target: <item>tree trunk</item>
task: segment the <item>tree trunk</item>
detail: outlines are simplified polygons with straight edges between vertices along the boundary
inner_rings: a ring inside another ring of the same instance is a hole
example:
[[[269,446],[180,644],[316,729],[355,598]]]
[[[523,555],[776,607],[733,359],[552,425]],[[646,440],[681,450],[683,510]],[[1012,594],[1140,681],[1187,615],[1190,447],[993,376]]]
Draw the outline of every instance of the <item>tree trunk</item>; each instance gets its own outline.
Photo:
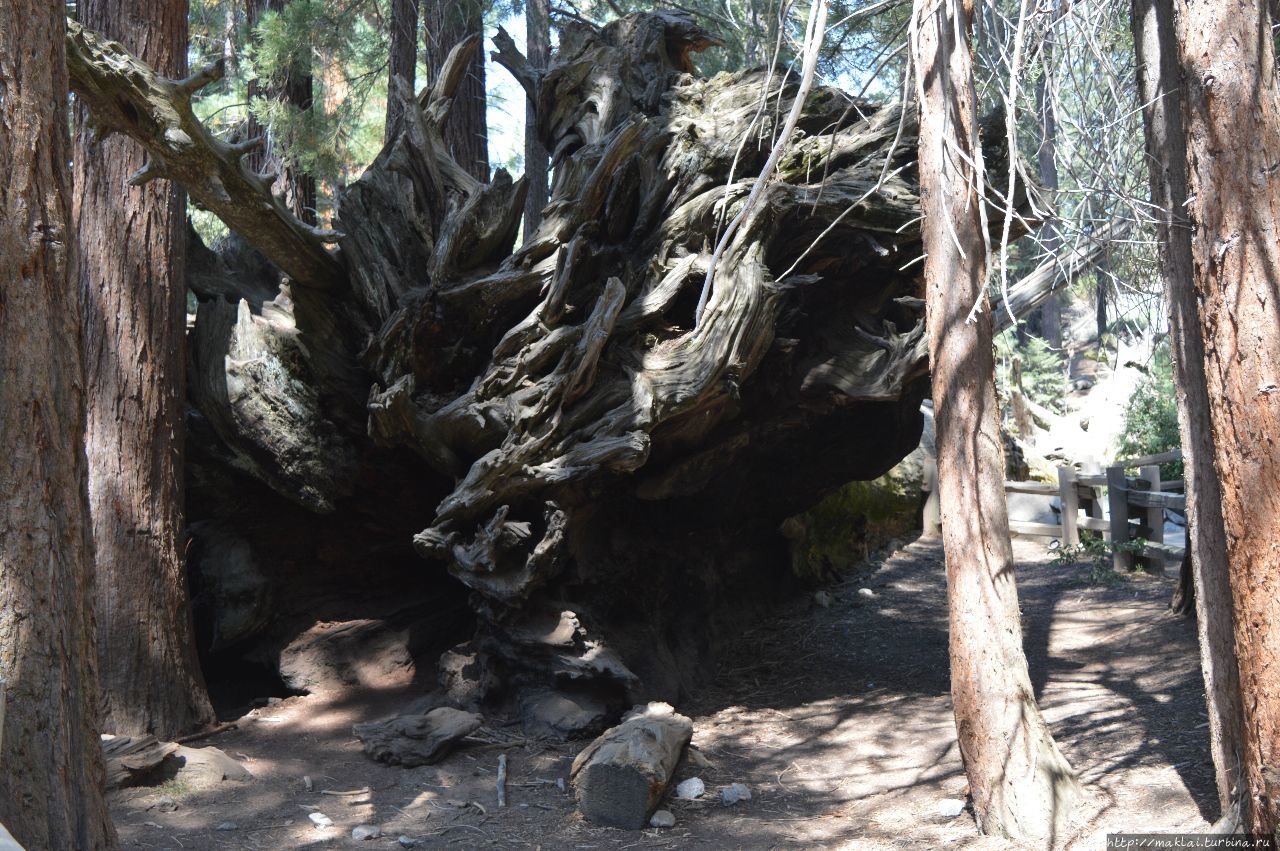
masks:
[[[0,672],[5,707],[0,734],[0,821],[27,849],[101,849],[115,847],[115,834],[102,795],[104,769],[97,731],[96,657],[94,648],[92,554],[84,445],[84,382],[78,290],[72,281],[76,262],[70,215],[64,8],[60,5],[18,0],[0,5],[0,78],[5,82],[0,104],[0,371],[0,482]]]
[[[1143,106],[1153,206],[1159,212],[1158,233],[1162,248],[1162,269],[1170,312],[1170,338],[1185,471],[1188,517],[1187,553],[1192,567],[1202,669],[1205,681],[1211,747],[1222,813],[1232,812],[1241,792],[1241,708],[1234,640],[1234,624],[1220,484],[1214,469],[1215,439],[1210,421],[1204,343],[1200,335],[1200,315],[1195,288],[1191,229],[1184,215],[1188,193],[1182,74],[1178,62],[1173,0],[1133,0],[1131,21],[1137,55],[1138,100]]]
[[[1036,85],[1036,97],[1041,135],[1037,151],[1037,160],[1040,182],[1056,216],[1056,193],[1059,187],[1059,179],[1056,156],[1057,125],[1055,96],[1050,86],[1047,73],[1042,71]],[[1039,313],[1039,334],[1051,348],[1060,349],[1062,345],[1061,310],[1059,296],[1055,293],[1046,300]],[[1045,253],[1055,256],[1061,243],[1056,217],[1051,217],[1042,228],[1041,240]],[[1047,68],[1052,63],[1053,51],[1052,36],[1046,36],[1042,61]]]
[[[184,560],[182,457],[184,425],[186,304],[185,257],[185,191],[164,179],[133,188],[127,179],[145,164],[145,154],[135,142],[118,136],[94,145],[84,119],[77,133],[75,158],[75,219],[81,247],[79,273],[84,309],[85,366],[88,392],[86,445],[95,548],[99,671],[104,710],[103,729],[116,734],[153,734],[170,739],[214,721],[195,650]],[[139,49],[144,58],[172,77],[186,75],[187,7],[185,0],[85,0],[80,7],[81,22]]]
[[[536,104],[526,97],[526,118],[524,148],[525,175],[529,188],[525,204],[524,235],[526,242],[537,229],[541,221],[543,209],[548,200],[549,180],[549,155],[539,132]],[[534,69],[544,72],[550,62],[550,0],[528,0],[525,11],[528,60]]]
[[[919,155],[927,306],[942,523],[949,593],[952,694],[960,748],[980,831],[1045,845],[1062,835],[1079,789],[1073,772],[1050,735],[1036,704],[1024,653],[1003,484],[1004,461],[995,391],[991,312],[985,294],[984,242],[975,168],[964,163],[983,157],[976,145],[969,14],[958,2],[917,1],[912,20],[920,103]]]
[[[489,180],[487,125],[487,106],[484,53],[481,49],[469,62],[457,91],[448,124],[444,129],[443,138],[446,149],[457,163],[470,175],[483,183]],[[428,0],[424,14],[426,51],[430,76],[433,83],[439,75],[452,48],[472,36],[483,36],[483,0]]]
[[[389,81],[400,76],[407,85],[408,91],[415,91],[416,66],[417,60],[418,0],[392,0],[390,26]],[[392,94],[392,87],[389,83],[388,91],[385,136],[385,141],[390,142],[396,132],[403,109],[403,101]]]
[[[1188,211],[1193,233],[1191,260],[1204,352],[1204,369],[1216,475],[1220,484],[1227,559],[1234,609],[1235,644],[1243,709],[1242,763],[1246,774],[1246,812],[1250,830],[1271,835],[1280,821],[1280,621],[1275,615],[1280,589],[1280,452],[1280,260],[1279,254],[1280,176],[1274,166],[1274,152],[1280,149],[1280,96],[1277,92],[1269,10],[1261,0],[1239,0],[1229,3],[1194,0],[1179,5],[1175,28],[1184,76]]]
[[[263,137],[264,143],[260,149],[247,155],[246,161],[255,171],[273,176],[272,191],[282,199],[286,207],[299,219],[310,226],[317,223],[316,207],[317,199],[315,177],[286,162],[278,140],[250,113],[246,134],[247,138]],[[275,79],[267,81],[255,78],[249,81],[248,94],[251,105],[255,98],[268,98],[280,100],[300,111],[310,110],[313,105],[313,78],[309,64],[305,67],[289,67]],[[246,16],[251,31],[265,11],[281,12],[288,0],[246,0]]]

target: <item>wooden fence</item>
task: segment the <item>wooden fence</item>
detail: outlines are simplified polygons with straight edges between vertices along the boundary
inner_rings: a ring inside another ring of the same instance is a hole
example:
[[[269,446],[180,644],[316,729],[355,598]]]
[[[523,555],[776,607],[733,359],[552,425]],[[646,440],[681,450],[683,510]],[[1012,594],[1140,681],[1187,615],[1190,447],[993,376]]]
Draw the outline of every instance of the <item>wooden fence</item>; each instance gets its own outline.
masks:
[[[1185,549],[1164,542],[1164,510],[1171,509],[1185,512],[1184,480],[1162,481],[1159,464],[1182,459],[1181,450],[1158,455],[1117,461],[1104,468],[1099,464],[1085,465],[1081,471],[1072,466],[1058,467],[1058,482],[1005,481],[1005,494],[1018,493],[1059,497],[1061,508],[1060,523],[1009,521],[1010,533],[1057,538],[1064,547],[1079,546],[1081,529],[1098,533],[1112,544],[1114,565],[1117,570],[1132,568],[1138,558],[1149,572],[1163,573],[1167,559],[1182,559]],[[940,512],[936,484],[936,464],[930,462],[926,468],[923,486],[928,492],[922,519],[925,534],[936,534],[940,528]],[[1147,541],[1140,554],[1131,547],[1116,546],[1140,539]],[[1137,476],[1129,476],[1128,470],[1137,470]]]

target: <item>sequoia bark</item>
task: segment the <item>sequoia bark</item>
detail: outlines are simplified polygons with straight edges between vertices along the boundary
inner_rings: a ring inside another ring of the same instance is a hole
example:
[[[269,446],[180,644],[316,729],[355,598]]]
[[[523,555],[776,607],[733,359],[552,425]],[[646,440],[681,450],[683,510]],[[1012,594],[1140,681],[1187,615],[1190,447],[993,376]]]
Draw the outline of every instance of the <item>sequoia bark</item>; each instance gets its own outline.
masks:
[[[183,459],[186,361],[185,191],[165,179],[131,187],[129,177],[142,168],[147,156],[134,141],[119,136],[96,142],[90,123],[82,119],[75,141],[75,222],[81,250],[78,270],[83,299],[87,413],[86,449],[95,547],[99,669],[103,701],[102,729],[117,734],[151,734],[170,739],[214,721],[195,649],[186,576],[183,518]],[[82,22],[115,38],[136,41],[129,46],[167,75],[180,78],[186,71],[187,3],[183,0],[84,0],[79,8]]]
[[[14,0],[0,5],[0,266],[0,480],[0,626],[0,691],[4,696],[0,736],[0,821],[27,849],[114,848],[115,835],[102,795],[104,771],[97,730],[91,546],[84,449],[84,396],[79,293],[73,283],[76,260],[70,214],[64,9],[61,4]]]
[[[918,79],[920,120],[919,151],[927,310],[940,496],[950,611],[951,684],[959,744],[980,831],[1049,846],[1062,832],[1079,791],[1073,772],[1054,741],[1036,705],[1024,652],[1003,484],[1004,460],[995,390],[991,311],[985,293],[985,254],[979,169],[983,154],[977,143],[970,41],[971,11],[956,0],[917,0],[911,24]]]
[[[1190,0],[1179,5],[1175,19],[1178,47],[1184,76],[1188,214],[1192,230],[1191,255],[1213,447],[1214,469],[1221,488],[1222,516],[1234,614],[1234,639],[1243,712],[1241,759],[1245,777],[1244,813],[1251,831],[1272,835],[1280,821],[1280,622],[1274,615],[1280,594],[1280,370],[1280,175],[1273,160],[1280,147],[1280,95],[1277,85],[1268,5],[1257,0]]]

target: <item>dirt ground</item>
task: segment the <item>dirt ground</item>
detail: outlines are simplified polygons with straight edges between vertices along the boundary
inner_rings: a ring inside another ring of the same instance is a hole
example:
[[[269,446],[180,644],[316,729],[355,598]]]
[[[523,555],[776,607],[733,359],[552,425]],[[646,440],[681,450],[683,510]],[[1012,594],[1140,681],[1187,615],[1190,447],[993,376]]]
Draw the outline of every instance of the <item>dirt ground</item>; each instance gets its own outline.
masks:
[[[918,541],[826,588],[828,607],[806,595],[740,638],[719,679],[695,703],[676,707],[693,718],[700,759],[684,761],[676,778],[701,777],[708,787],[707,802],[667,801],[678,822],[673,829],[630,831],[594,827],[577,816],[571,795],[556,786],[582,743],[560,744],[525,740],[515,728],[484,728],[488,742],[468,744],[437,766],[408,769],[381,766],[364,757],[350,725],[394,713],[418,695],[402,689],[287,698],[244,715],[237,728],[206,740],[248,766],[255,780],[191,789],[179,782],[113,793],[113,811],[124,847],[168,849],[397,848],[400,835],[419,841],[418,848],[614,849],[770,849],[1009,848],[1009,843],[978,836],[971,811],[945,816],[945,802],[963,798],[966,785],[955,743],[948,691],[945,587],[940,545]],[[1058,740],[1089,790],[1065,848],[1103,849],[1107,832],[1202,830],[1216,808],[1193,621],[1171,615],[1166,608],[1177,566],[1165,577],[1134,576],[1112,585],[1089,585],[1087,566],[1055,567],[1039,543],[1016,542],[1027,650],[1037,696]],[[749,785],[753,799],[727,808],[712,800],[719,787],[735,782]],[[508,807],[496,807],[495,776],[499,753],[509,755]],[[353,826],[378,824],[384,836],[363,842],[350,838]],[[317,829],[308,818],[314,811],[328,815],[334,826]],[[156,803],[167,795],[178,809],[162,813]]]

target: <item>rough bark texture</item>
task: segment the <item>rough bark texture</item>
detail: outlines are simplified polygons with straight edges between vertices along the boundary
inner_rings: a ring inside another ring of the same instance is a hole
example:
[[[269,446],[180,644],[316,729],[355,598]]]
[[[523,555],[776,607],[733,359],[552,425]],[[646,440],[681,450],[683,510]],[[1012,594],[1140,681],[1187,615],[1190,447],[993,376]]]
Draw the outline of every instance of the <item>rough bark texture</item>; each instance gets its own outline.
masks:
[[[1263,2],[1194,0],[1180,5],[1175,25],[1185,83],[1188,213],[1193,233],[1191,259],[1205,359],[1204,366],[1215,469],[1220,486],[1227,559],[1234,609],[1235,645],[1243,710],[1242,758],[1247,786],[1246,811],[1250,829],[1271,835],[1280,820],[1280,620],[1274,615],[1280,594],[1280,315],[1280,181],[1273,155],[1280,147],[1280,106],[1267,5]]]
[[[418,24],[418,0],[392,0],[391,8],[390,29],[389,81],[400,76],[409,91],[415,91]],[[385,141],[390,142],[397,131],[398,122],[403,111],[403,100],[389,95],[387,102]],[[392,86],[389,82],[388,91],[392,91]]]
[[[144,163],[145,153],[134,141],[118,136],[94,145],[82,120],[75,155],[75,224],[80,247],[79,279],[83,297],[87,410],[86,445],[96,561],[95,585],[103,730],[121,734],[151,733],[169,739],[214,721],[195,650],[185,568],[182,461],[185,399],[185,191],[164,179],[133,188],[126,182]],[[88,0],[80,5],[81,22],[107,35],[136,38],[135,53],[166,75],[181,78],[186,72],[187,6],[185,0]]]
[[[917,258],[921,247],[914,173],[915,116],[822,88],[805,101],[797,133],[761,203],[726,247],[705,319],[695,328],[692,318],[721,216],[733,217],[754,183],[797,88],[757,70],[703,81],[691,75],[690,53],[712,42],[688,17],[662,13],[627,17],[602,29],[567,24],[551,66],[540,72],[499,39],[500,57],[537,104],[537,133],[554,160],[555,184],[540,227],[513,252],[527,185],[499,171],[485,184],[462,168],[442,140],[480,39],[464,41],[417,102],[402,85],[391,92],[406,102],[401,132],[339,199],[340,254],[329,258],[311,233],[299,230],[339,271],[330,284],[308,278],[302,262],[288,291],[263,261],[234,239],[214,253],[194,245],[188,279],[201,301],[190,344],[191,491],[201,603],[223,653],[251,652],[278,666],[280,649],[316,621],[401,617],[354,608],[415,606],[469,588],[476,623],[471,644],[448,655],[448,686],[468,701],[536,709],[536,723],[571,736],[640,701],[687,696],[709,674],[717,647],[791,585],[787,542],[778,526],[848,481],[881,476],[919,443],[927,351]],[[277,222],[261,185],[238,184],[226,207]],[[93,109],[99,92],[136,83],[101,69],[78,71]],[[298,259],[252,227],[242,234],[280,263]],[[443,638],[451,616],[438,606],[420,618],[423,632]],[[86,56],[117,56],[78,34]],[[568,716],[582,719],[582,730],[563,729]]]
[[[991,315],[985,294],[984,246],[977,175],[970,163],[982,155],[975,144],[969,13],[957,3],[918,0],[911,27],[919,77],[920,130],[919,163],[924,220],[925,278],[943,539],[946,555],[950,613],[951,681],[959,744],[980,831],[1049,846],[1062,833],[1079,790],[1072,771],[1050,735],[1036,704],[1024,653],[1003,484],[1004,461],[994,380]]]
[[[542,210],[548,200],[549,154],[537,132],[537,110],[534,101],[526,99],[526,124],[524,146],[524,171],[529,187],[525,205],[524,232],[526,240],[536,231],[541,221]],[[536,71],[545,71],[550,61],[550,0],[528,0],[525,7],[527,60]]]
[[[0,5],[0,376],[0,482],[0,671],[6,698],[0,742],[0,821],[27,850],[114,848],[115,835],[101,794],[105,771],[98,741],[92,589],[92,557],[84,448],[84,385],[78,288],[74,286],[75,253],[70,224],[69,145],[67,122],[63,8],[59,5],[18,0]]]
[[[452,116],[443,133],[444,146],[465,172],[481,182],[489,181],[486,75],[483,50],[470,58],[456,93]],[[427,0],[424,16],[427,64],[432,82],[438,77],[451,50],[470,37],[482,35],[484,6],[479,0]]]
[[[1132,26],[1137,54],[1138,99],[1143,105],[1153,206],[1160,212],[1159,235],[1162,244],[1163,272],[1170,311],[1170,334],[1185,471],[1189,536],[1187,553],[1192,569],[1196,612],[1209,720],[1210,737],[1221,810],[1226,814],[1239,799],[1242,712],[1234,640],[1233,613],[1221,503],[1222,493],[1214,468],[1215,440],[1209,415],[1204,342],[1200,334],[1200,313],[1195,289],[1191,228],[1185,218],[1187,192],[1186,141],[1183,114],[1182,74],[1178,62],[1173,0],[1135,0],[1132,6]]]

